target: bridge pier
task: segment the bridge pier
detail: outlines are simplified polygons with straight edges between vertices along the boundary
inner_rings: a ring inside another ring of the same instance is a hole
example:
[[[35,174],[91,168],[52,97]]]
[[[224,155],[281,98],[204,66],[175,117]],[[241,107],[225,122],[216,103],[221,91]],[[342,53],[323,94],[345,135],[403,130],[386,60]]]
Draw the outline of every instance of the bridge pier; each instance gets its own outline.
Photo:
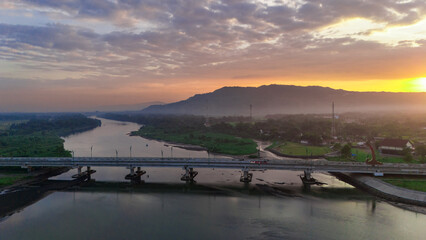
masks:
[[[182,175],[181,180],[183,181],[190,182],[194,182],[194,178],[198,175],[198,172],[193,170],[193,168],[186,166],[184,167],[185,171],[185,174]]]
[[[87,166],[87,172],[86,170],[87,176],[87,180],[91,180],[91,175],[97,171],[95,170],[91,170],[91,167],[89,166]]]
[[[242,174],[240,178],[240,182],[249,183],[252,181],[252,176],[254,175],[247,170],[248,169],[242,169]]]
[[[129,167],[130,171],[130,173],[125,176],[126,181],[127,180],[131,180],[132,183],[141,183],[141,176],[147,172],[143,170],[142,171],[140,167],[137,167],[137,169],[135,172],[135,167]]]
[[[317,183],[317,180],[314,178],[313,178],[311,174],[312,174],[312,170],[310,169],[308,169],[304,171],[304,175],[300,177],[303,183],[304,187],[311,187],[309,186]]]
[[[91,174],[93,174],[97,171],[96,170],[92,170],[90,166],[87,166],[87,170],[86,171],[82,171],[82,167],[80,166],[78,166],[77,171],[78,171],[77,174],[73,175],[72,178],[82,178],[84,177],[88,179],[86,180],[91,180]]]

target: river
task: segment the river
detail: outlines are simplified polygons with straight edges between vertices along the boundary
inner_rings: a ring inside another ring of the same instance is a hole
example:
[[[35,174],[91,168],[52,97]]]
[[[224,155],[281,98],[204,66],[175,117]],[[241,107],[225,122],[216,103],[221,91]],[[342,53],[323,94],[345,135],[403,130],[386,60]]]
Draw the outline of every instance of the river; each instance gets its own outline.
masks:
[[[212,169],[196,169],[199,173],[194,184],[187,184],[179,181],[183,170],[174,168],[146,168],[147,173],[142,177],[145,183],[134,187],[123,178],[129,171],[123,168],[96,168],[97,172],[93,176],[95,181],[84,186],[51,193],[34,202],[0,222],[0,239],[167,239],[372,239],[424,239],[426,216],[395,207],[386,202],[378,200],[329,175],[316,173],[314,177],[328,185],[315,186],[309,191],[304,190],[298,176],[301,173],[289,171],[276,171],[254,172],[252,184],[246,185],[239,182],[240,172],[236,170]],[[176,147],[172,149],[164,143],[126,135],[131,131],[136,130],[141,126],[134,124],[102,119],[102,126],[93,130],[65,138],[65,148],[74,151],[75,156],[121,156],[141,156],[208,157],[206,152],[185,150]],[[69,180],[75,169],[51,179],[62,180]]]

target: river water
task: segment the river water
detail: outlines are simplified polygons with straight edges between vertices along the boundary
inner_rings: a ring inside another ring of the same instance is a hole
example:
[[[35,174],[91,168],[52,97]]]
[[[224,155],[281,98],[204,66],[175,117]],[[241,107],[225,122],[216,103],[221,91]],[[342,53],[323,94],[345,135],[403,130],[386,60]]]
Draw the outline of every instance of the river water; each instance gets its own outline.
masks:
[[[310,191],[304,191],[297,172],[287,171],[276,171],[254,172],[253,182],[247,185],[239,182],[240,171],[236,170],[212,169],[196,169],[199,173],[196,184],[187,184],[180,181],[183,169],[167,168],[146,168],[147,173],[143,177],[144,183],[134,187],[123,178],[129,171],[123,168],[96,168],[97,172],[93,176],[95,181],[80,187],[44,195],[8,217],[0,220],[0,239],[192,239],[390,239],[423,239],[426,235],[426,216],[398,208],[362,192],[326,174],[313,174],[316,179],[328,184],[321,186],[313,186]],[[208,157],[206,152],[191,151],[169,146],[161,142],[128,136],[127,133],[140,128],[137,124],[102,119],[102,126],[93,130],[65,138],[65,148],[74,151],[75,156],[121,156],[141,156]],[[75,169],[52,179],[61,180],[70,180]]]

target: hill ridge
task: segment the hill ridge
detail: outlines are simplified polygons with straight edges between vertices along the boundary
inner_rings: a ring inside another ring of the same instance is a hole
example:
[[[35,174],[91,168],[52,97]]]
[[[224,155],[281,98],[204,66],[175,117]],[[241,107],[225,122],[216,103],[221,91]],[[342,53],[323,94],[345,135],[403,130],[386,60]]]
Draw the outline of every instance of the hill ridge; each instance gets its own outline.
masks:
[[[182,114],[205,115],[215,116],[216,115],[249,115],[249,107],[252,103],[254,115],[281,114],[318,113],[327,113],[331,111],[331,104],[334,100],[337,110],[341,112],[348,111],[386,111],[405,110],[426,111],[423,106],[426,101],[426,93],[382,92],[364,92],[348,91],[340,89],[334,89],[329,87],[313,86],[279,85],[274,84],[272,85],[264,85],[257,87],[248,87],[228,86],[220,88],[208,93],[194,95],[185,100],[163,105],[156,105],[150,106],[142,110],[143,113],[162,114]]]

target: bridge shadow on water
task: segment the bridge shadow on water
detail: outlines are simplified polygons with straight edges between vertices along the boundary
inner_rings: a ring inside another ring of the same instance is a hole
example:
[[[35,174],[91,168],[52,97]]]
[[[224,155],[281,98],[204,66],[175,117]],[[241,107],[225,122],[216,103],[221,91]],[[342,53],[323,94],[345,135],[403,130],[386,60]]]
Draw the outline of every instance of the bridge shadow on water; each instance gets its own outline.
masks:
[[[109,193],[120,193],[145,194],[168,193],[176,194],[197,195],[232,196],[233,197],[278,197],[284,200],[288,198],[304,200],[318,200],[325,199],[339,201],[355,200],[362,201],[370,201],[375,199],[375,198],[355,188],[343,188],[314,186],[310,190],[298,185],[258,184],[243,184],[239,183],[219,184],[199,184],[195,182],[169,183],[145,183],[133,184],[129,182],[102,182],[93,180],[87,181],[75,179],[77,180],[49,180],[9,190],[0,194],[0,221],[7,219],[10,216],[41,200],[51,194],[58,191],[67,192]]]

